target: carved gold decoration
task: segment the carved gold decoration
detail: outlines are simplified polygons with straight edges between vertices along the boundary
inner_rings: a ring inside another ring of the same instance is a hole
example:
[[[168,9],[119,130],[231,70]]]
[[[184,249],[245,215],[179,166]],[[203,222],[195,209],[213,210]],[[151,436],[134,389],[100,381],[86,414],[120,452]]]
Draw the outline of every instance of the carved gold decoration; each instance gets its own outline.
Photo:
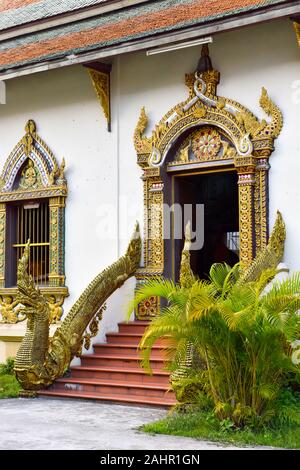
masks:
[[[31,199],[36,197],[40,198],[43,193],[48,197],[51,190],[56,191],[55,196],[60,189],[60,195],[66,196],[67,192],[66,184],[61,185],[57,184],[58,170],[58,164],[53,154],[47,145],[36,133],[36,125],[33,120],[29,120],[25,126],[26,134],[18,143],[8,157],[4,166],[1,176],[2,186],[0,196],[0,201],[4,202],[12,200],[9,196],[13,193],[17,198],[20,193]],[[15,181],[23,167],[28,168],[30,160],[33,164],[35,169],[38,173],[41,183],[39,188],[31,188],[33,187],[14,189]]]
[[[141,241],[138,226],[124,256],[100,273],[89,285],[73,306],[60,326],[56,331],[51,341],[49,341],[49,325],[50,309],[46,299],[34,285],[32,277],[28,273],[29,244],[26,248],[18,266],[18,302],[24,306],[24,312],[27,318],[27,327],[26,332],[16,357],[14,370],[17,378],[24,390],[38,390],[51,384],[57,378],[63,375],[69,366],[72,359],[80,350],[85,330],[101,307],[113,292],[124,284],[127,279],[133,276],[139,265],[141,253]]]
[[[257,160],[255,177],[256,179],[255,186],[254,199],[255,221],[256,252],[258,252],[267,245],[268,237],[268,206],[267,202],[268,186],[268,173],[270,166],[268,162],[268,158],[258,158]]]
[[[274,139],[278,137],[281,131],[283,124],[283,117],[281,112],[277,106],[273,102],[270,98],[265,88],[262,88],[262,93],[260,99],[260,107],[264,110],[266,114],[272,118],[271,122],[264,126],[257,135],[261,138],[263,137]]]
[[[65,168],[66,164],[65,162],[65,158],[63,158],[62,161],[61,165],[59,169],[58,176],[60,181],[65,181]]]
[[[149,121],[143,107],[134,134],[134,141],[138,163],[143,170],[145,225],[144,252],[145,267],[140,274],[140,282],[150,277],[157,271],[158,276],[163,273],[165,266],[163,237],[158,237],[155,245],[150,238],[152,231],[163,234],[163,207],[164,195],[169,193],[164,187],[167,171],[184,171],[194,164],[198,172],[205,163],[205,168],[216,166],[217,159],[224,165],[226,160],[235,167],[239,177],[239,217],[241,241],[240,256],[242,266],[246,268],[257,253],[265,247],[268,239],[268,206],[267,208],[269,158],[274,148],[274,141],[281,131],[283,120],[281,111],[273,102],[263,87],[260,99],[260,106],[269,118],[259,119],[247,108],[234,100],[216,95],[220,76],[219,71],[211,70],[205,72],[186,75],[185,80],[189,93],[187,99],[171,108],[154,127],[150,138],[145,133]],[[218,151],[202,153],[198,160],[193,154],[193,137],[195,133],[205,132],[206,128],[220,135],[220,141],[217,145]],[[161,204],[161,211],[156,209],[156,218],[152,219],[152,205]],[[184,133],[185,138],[180,140]],[[159,169],[158,173],[152,172]]]
[[[6,224],[6,205],[2,203],[0,203],[0,287],[3,288],[5,284],[5,244]]]
[[[143,107],[135,132],[134,140],[139,162],[139,155],[148,154],[149,165],[155,166],[163,163],[170,148],[181,134],[188,129],[206,124],[218,127],[227,133],[228,137],[233,143],[239,155],[251,155],[254,143],[250,141],[250,137],[260,140],[260,145],[273,148],[273,141],[279,134],[282,124],[282,113],[269,97],[264,88],[260,99],[261,108],[271,117],[271,122],[267,123],[264,119],[260,121],[246,108],[235,101],[222,97],[206,95],[205,91],[207,86],[203,78],[196,75],[194,85],[193,97],[177,105],[168,112],[155,127],[152,133],[152,137],[148,138],[143,135],[147,125],[147,117]],[[199,88],[201,84],[201,92]]]
[[[235,148],[230,145],[229,142],[222,140],[221,142],[223,149],[222,158],[225,159],[230,159],[234,160],[237,156],[237,152]]]
[[[186,163],[189,162],[189,156],[190,150],[192,146],[192,143],[190,139],[188,145],[184,146],[181,150],[180,149],[178,161],[182,163]]]
[[[240,169],[238,185],[239,185],[239,222],[240,244],[240,263],[243,268],[248,265],[253,258],[254,251],[253,242],[253,236],[254,222],[253,218],[254,192],[254,184],[255,182],[253,173],[244,172],[244,169]]]
[[[27,164],[23,171],[22,170],[21,178],[19,184],[19,188],[22,189],[34,189],[39,188],[42,186],[39,174],[32,161],[32,160],[29,159]]]
[[[26,123],[25,133],[8,157],[5,163],[1,176],[0,205],[0,283],[1,295],[12,297],[12,303],[16,301],[16,296],[12,289],[5,287],[5,259],[6,203],[25,200],[42,199],[49,199],[50,217],[50,267],[49,286],[42,289],[49,289],[49,294],[64,299],[68,292],[61,289],[65,286],[64,263],[64,215],[65,201],[68,191],[65,176],[65,162],[63,158],[60,168],[54,155],[46,144],[37,133],[36,124],[32,119]]]
[[[110,131],[111,120],[110,105],[110,74],[98,71],[91,69],[87,69],[97,96],[104,113],[105,117],[107,121],[108,130]]]
[[[0,288],[0,323],[15,323],[23,321],[26,319],[18,300],[18,290],[16,286],[11,288]],[[41,286],[39,289],[46,299],[50,310],[49,322],[52,324],[59,323],[63,315],[63,304],[65,299],[69,294],[67,287],[59,287]],[[4,315],[3,315],[2,303],[4,308],[8,308],[7,315],[4,310]]]
[[[64,273],[65,269],[64,262],[64,227],[65,223],[64,219],[65,213],[65,199],[61,197],[49,198],[50,220],[50,256],[49,267],[50,265],[49,284],[52,286],[63,286],[65,282],[65,278]]]
[[[50,324],[54,324],[58,323],[61,319],[63,314],[63,310],[62,306],[64,302],[64,298],[63,296],[58,299],[57,300],[55,295],[49,295],[51,296],[47,296],[48,305],[50,312],[49,318],[49,322]]]
[[[195,282],[195,278],[190,265],[190,258],[191,236],[191,231],[190,222],[187,223],[185,230],[185,241],[181,256],[180,275],[179,283],[183,287],[190,287]]]
[[[156,316],[158,313],[159,305],[159,301],[157,297],[153,296],[152,296],[147,299],[141,302],[138,307],[137,317],[141,320]]]
[[[198,160],[209,160],[215,157],[218,153],[220,149],[221,145],[221,139],[219,133],[215,129],[207,127],[202,127],[193,137],[192,144],[192,148],[195,155]]]
[[[149,266],[157,271],[163,271],[164,265],[163,233],[163,211],[162,207],[163,201],[163,184],[159,182],[152,182],[149,192],[149,211],[147,224],[148,228],[148,238],[149,242],[148,249],[148,258]]]
[[[22,306],[20,306],[18,301],[14,301],[12,296],[7,295],[7,296],[0,297],[0,323],[10,323],[14,324],[25,320],[25,316],[23,312]]]
[[[297,41],[300,48],[300,23],[296,21],[294,21],[293,24],[295,30]]]
[[[83,339],[83,347],[87,350],[89,350],[91,346],[91,339],[95,337],[98,334],[100,321],[102,320],[104,311],[107,309],[106,304],[104,304],[99,310],[99,311],[92,320],[90,324],[89,325],[89,331],[84,334]]]
[[[145,107],[142,107],[140,112],[140,116],[134,132],[134,143],[137,154],[140,155],[146,154],[150,153],[151,149],[152,141],[148,138],[143,136],[148,124],[148,119],[145,111]]]
[[[267,245],[261,250],[254,260],[242,273],[239,279],[238,283],[248,282],[257,279],[260,273],[264,270],[270,268],[276,268],[282,260],[284,251],[284,246],[286,235],[286,231],[284,222],[281,213],[277,210],[277,215],[275,223],[269,240]]]
[[[204,127],[189,134],[188,136],[179,147],[175,155],[174,160],[168,163],[168,167],[173,167],[179,165],[183,165],[202,162],[206,162],[220,160],[230,160],[234,161],[237,155],[237,152],[234,146],[226,138],[221,132],[217,132],[214,127],[204,126]],[[204,142],[204,149],[201,147]]]

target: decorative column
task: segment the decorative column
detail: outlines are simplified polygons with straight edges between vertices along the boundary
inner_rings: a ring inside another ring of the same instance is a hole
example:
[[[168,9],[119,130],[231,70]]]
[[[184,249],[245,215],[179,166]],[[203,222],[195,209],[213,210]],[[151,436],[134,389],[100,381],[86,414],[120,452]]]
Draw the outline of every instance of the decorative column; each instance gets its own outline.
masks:
[[[5,243],[6,223],[6,204],[4,203],[0,203],[0,288],[4,288],[5,286]]]
[[[65,197],[60,196],[58,197],[49,198],[50,224],[50,252],[49,254],[50,258],[49,267],[50,265],[49,284],[51,286],[65,286],[64,263],[64,257],[65,241],[64,236],[65,214]]]
[[[269,171],[270,167],[269,160],[270,152],[264,153],[256,155],[256,167],[255,178],[256,182],[255,187],[254,201],[255,213],[255,228],[256,250],[255,255],[267,245],[269,236],[269,226],[268,222],[269,218],[268,210],[269,176]]]
[[[162,275],[164,270],[164,238],[163,233],[164,229],[163,224],[163,183],[160,177],[160,169],[148,167],[144,169],[144,174],[142,178],[144,181],[144,261],[144,267],[137,272],[136,277],[139,285],[152,277],[156,277]],[[159,298],[153,296],[139,304],[136,313],[137,319],[144,319],[158,315],[160,307],[160,303]]]
[[[255,239],[254,235],[255,231],[254,208],[254,198],[255,176],[255,162],[253,157],[236,157],[235,165],[237,168],[238,176],[239,198],[239,220],[240,242],[240,259],[241,267],[244,268],[248,266],[254,257],[255,249]]]
[[[164,251],[163,228],[163,183],[160,181],[150,180],[148,183],[148,199],[147,229],[147,243],[148,247],[146,255],[147,255],[147,265],[148,269],[152,270],[156,273],[162,273],[164,269]]]

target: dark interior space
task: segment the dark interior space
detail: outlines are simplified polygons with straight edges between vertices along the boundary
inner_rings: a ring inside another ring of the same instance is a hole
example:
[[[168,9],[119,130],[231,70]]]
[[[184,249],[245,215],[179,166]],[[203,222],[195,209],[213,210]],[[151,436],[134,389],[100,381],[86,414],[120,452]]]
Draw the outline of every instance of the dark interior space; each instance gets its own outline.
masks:
[[[232,266],[239,261],[239,243],[238,196],[237,173],[232,171],[174,177],[174,202],[181,205],[183,211],[184,204],[192,204],[192,230],[196,231],[196,204],[204,204],[204,244],[202,249],[191,250],[191,265],[195,274],[201,278],[206,278],[212,264],[216,262],[225,262]],[[174,257],[175,277],[178,281],[179,274],[181,253],[183,246],[183,239],[174,241]],[[203,224],[198,222],[198,226],[197,230],[203,230]],[[184,216],[181,221],[183,233],[184,233]],[[175,218],[173,223],[177,224]]]

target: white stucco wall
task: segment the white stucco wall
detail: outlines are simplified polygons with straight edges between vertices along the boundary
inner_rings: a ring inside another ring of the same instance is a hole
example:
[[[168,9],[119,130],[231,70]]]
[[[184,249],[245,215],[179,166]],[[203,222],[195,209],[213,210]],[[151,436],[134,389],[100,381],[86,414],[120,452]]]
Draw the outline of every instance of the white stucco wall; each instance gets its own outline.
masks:
[[[53,151],[59,162],[65,156],[67,167],[66,173],[69,189],[66,211],[66,275],[70,296],[65,303],[66,312],[93,277],[125,251],[136,217],[142,222],[143,196],[142,192],[141,171],[137,165],[133,142],[133,133],[139,114],[141,106],[145,106],[150,119],[149,130],[171,107],[188,96],[184,83],[184,74],[195,70],[200,54],[200,47],[193,48],[147,57],[144,51],[114,59],[112,77],[112,132],[108,134],[104,117],[85,69],[77,66],[14,79],[7,83],[7,105],[0,105],[0,167],[4,163],[10,151],[24,132],[24,126],[29,117],[36,121],[39,133]],[[300,94],[293,87],[300,78],[300,56],[291,22],[287,20],[217,35],[210,49],[213,66],[221,72],[220,95],[232,98],[247,106],[258,116],[265,117],[259,106],[260,89],[263,85],[284,113],[284,127],[271,158],[270,185],[270,220],[272,226],[277,208],[281,210],[287,226],[287,236],[285,262],[292,270],[300,269],[300,254],[298,248],[300,237],[300,219],[297,214],[300,201],[299,171],[300,167],[299,126]],[[134,281],[130,280],[110,301],[108,310],[105,314],[99,339],[103,339],[105,331],[117,328],[117,321],[124,318],[127,302],[133,290]],[[105,235],[105,212],[108,208],[110,215],[110,233]]]

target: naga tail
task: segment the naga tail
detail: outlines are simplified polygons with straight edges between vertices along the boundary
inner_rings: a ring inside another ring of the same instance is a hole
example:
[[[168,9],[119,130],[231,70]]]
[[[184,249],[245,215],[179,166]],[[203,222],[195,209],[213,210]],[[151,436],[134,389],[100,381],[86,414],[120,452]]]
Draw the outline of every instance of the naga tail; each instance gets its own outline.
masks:
[[[24,311],[28,313],[27,331],[19,349],[26,351],[26,361],[22,363],[22,374],[17,377],[24,390],[37,390],[49,386],[56,379],[63,375],[68,368],[72,359],[81,350],[85,331],[90,323],[103,307],[105,302],[115,290],[122,286],[127,279],[134,275],[139,266],[141,254],[141,238],[138,224],[136,224],[135,231],[125,254],[114,263],[100,273],[87,287],[73,306],[61,325],[56,331],[51,341],[48,341],[49,330],[48,311],[45,307],[46,301],[41,292],[35,287],[31,277],[27,271],[28,258],[20,259],[18,272],[21,276],[18,282],[20,301],[25,304]],[[18,360],[16,360],[15,369],[19,367]]]
[[[286,231],[284,222],[281,214],[278,210],[276,219],[268,244],[259,252],[257,256],[248,267],[241,274],[237,284],[241,285],[246,282],[254,281],[258,279],[263,271],[267,269],[276,269],[278,265],[282,260],[284,252],[284,246],[286,235]]]

